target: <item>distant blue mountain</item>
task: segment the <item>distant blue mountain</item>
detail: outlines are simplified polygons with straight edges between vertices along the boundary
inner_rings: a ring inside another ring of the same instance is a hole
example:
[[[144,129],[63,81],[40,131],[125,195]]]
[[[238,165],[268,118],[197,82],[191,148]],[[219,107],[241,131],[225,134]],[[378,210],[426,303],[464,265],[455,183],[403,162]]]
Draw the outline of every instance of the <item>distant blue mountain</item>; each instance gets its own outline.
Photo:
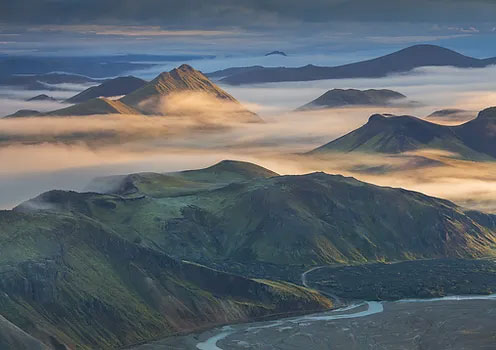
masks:
[[[223,77],[222,82],[234,85],[271,82],[296,81],[306,81],[328,79],[361,78],[377,78],[386,76],[393,73],[401,73],[410,71],[416,68],[427,66],[450,66],[462,68],[479,68],[496,64],[496,58],[481,59],[465,56],[457,52],[441,47],[433,45],[417,45],[374,59],[333,67],[328,67],[309,65],[302,67],[294,68],[278,67],[274,68],[256,67],[238,67],[234,70],[230,69],[214,72],[207,76],[214,76]]]

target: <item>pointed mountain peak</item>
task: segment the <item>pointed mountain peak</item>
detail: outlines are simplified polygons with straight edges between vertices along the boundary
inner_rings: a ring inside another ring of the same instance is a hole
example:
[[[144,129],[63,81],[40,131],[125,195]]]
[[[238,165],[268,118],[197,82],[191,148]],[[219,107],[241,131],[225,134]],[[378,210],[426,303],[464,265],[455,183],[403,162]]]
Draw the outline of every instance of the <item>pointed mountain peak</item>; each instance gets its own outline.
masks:
[[[182,64],[182,65],[167,72],[167,71],[162,72],[157,78],[163,76],[168,76],[176,74],[184,75],[185,74],[198,74],[196,73],[203,75],[201,72],[186,64]]]
[[[201,72],[186,64],[184,64],[170,71],[162,73],[149,83],[127,95],[123,97],[120,101],[125,104],[134,108],[145,114],[167,114],[171,112],[178,113],[178,109],[183,109],[185,114],[191,113],[191,109],[185,108],[184,103],[177,103],[171,107],[166,105],[164,110],[163,100],[170,98],[172,101],[179,93],[200,93],[206,96],[214,99],[213,103],[218,105],[217,115],[223,117],[229,114],[234,114],[233,118],[242,119],[248,121],[260,121],[261,119],[253,113],[242,107],[237,100],[210,80]],[[231,103],[228,108],[229,112],[226,113],[225,102]]]
[[[191,72],[196,71],[193,67],[187,64],[183,64],[176,69],[178,70],[186,72]]]

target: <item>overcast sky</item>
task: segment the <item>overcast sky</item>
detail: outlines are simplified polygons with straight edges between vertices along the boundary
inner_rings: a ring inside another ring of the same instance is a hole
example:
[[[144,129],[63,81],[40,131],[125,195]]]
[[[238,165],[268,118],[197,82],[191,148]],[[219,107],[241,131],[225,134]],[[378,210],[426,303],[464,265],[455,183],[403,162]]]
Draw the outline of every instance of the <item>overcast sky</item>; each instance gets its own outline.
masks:
[[[321,53],[361,50],[385,50],[421,43],[434,43],[463,51],[467,54],[482,57],[496,55],[496,49],[492,44],[496,36],[496,2],[490,0],[240,0],[16,0],[12,1],[0,1],[0,53],[62,53],[82,51],[88,53],[148,52],[153,53],[186,52],[224,54],[253,53],[274,48],[298,53],[311,51]]]

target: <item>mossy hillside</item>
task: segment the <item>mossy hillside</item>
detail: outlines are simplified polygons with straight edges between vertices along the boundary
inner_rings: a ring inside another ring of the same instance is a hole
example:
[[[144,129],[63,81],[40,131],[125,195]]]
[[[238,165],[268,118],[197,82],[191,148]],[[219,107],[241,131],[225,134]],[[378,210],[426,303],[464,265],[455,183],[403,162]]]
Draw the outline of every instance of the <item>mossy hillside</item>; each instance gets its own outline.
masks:
[[[71,193],[66,196],[71,199],[51,200],[50,192],[20,207],[41,207],[45,205],[59,211],[76,209],[113,229],[122,237],[148,247],[159,249],[178,258],[205,262],[227,259],[250,263],[254,262],[284,264],[361,263],[365,262],[446,257],[479,257],[495,254],[495,216],[465,211],[451,202],[404,190],[370,185],[351,178],[315,173],[301,176],[277,176],[230,184],[221,188],[180,196],[157,198],[146,197],[127,199],[117,195],[81,194]]]
[[[251,163],[238,161],[224,160],[212,166],[202,169],[191,170],[168,173],[140,173],[127,175],[111,176],[96,179],[89,184],[87,190],[102,193],[118,194],[128,197],[135,195],[135,198],[141,195],[157,198],[183,196],[197,193],[203,191],[216,189],[225,186],[229,184],[247,181],[259,178],[267,178],[279,175],[275,172]]]
[[[223,323],[236,322],[270,314],[327,308],[330,304],[325,297],[296,290],[291,296],[285,289],[283,299],[278,287],[209,269],[197,264],[183,263],[172,259],[160,252],[139,246],[121,238],[107,227],[81,214],[41,212],[40,213],[1,212],[0,221],[0,235],[3,251],[10,253],[1,259],[0,305],[4,317],[52,347],[52,339],[76,349],[110,349],[175,333]]]

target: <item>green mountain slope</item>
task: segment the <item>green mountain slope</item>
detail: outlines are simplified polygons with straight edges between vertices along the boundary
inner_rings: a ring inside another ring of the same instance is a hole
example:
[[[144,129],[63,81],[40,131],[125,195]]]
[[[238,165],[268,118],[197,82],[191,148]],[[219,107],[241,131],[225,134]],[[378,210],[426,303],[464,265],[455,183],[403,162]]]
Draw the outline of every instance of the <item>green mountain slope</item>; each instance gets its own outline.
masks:
[[[251,163],[238,161],[224,160],[214,165],[204,169],[182,171],[173,173],[142,173],[127,175],[105,177],[96,179],[87,186],[86,190],[91,191],[105,193],[112,193],[122,195],[145,195],[153,197],[162,197],[192,194],[201,191],[215,189],[232,183],[245,181],[260,178],[267,178],[279,175],[275,172]]]
[[[0,348],[6,350],[14,349],[17,350],[48,350],[48,347],[38,340],[28,334],[16,326],[0,315]]]
[[[17,210],[28,210],[32,208],[77,212],[105,224],[128,241],[139,240],[143,245],[156,248],[176,257],[205,262],[232,259],[239,261],[284,264],[316,264],[337,262],[350,263],[357,262],[442,257],[477,257],[494,254],[496,239],[496,220],[494,216],[479,213],[467,212],[450,202],[403,190],[374,186],[346,177],[316,173],[300,176],[278,176],[231,183],[223,187],[172,196],[150,196],[146,189],[142,194],[138,185],[132,195],[83,193],[57,191],[49,192],[20,206]]]
[[[312,156],[332,152],[397,153],[426,149],[436,149],[455,153],[466,159],[479,160],[492,160],[496,155],[496,134],[492,131],[496,126],[496,108],[490,108],[479,113],[477,118],[459,126],[446,126],[433,123],[411,116],[395,116],[389,117],[382,115],[373,115],[365,125],[343,136],[308,153]]]
[[[0,309],[7,320],[44,343],[51,349],[111,349],[172,334],[220,324],[249,320],[258,317],[282,313],[321,310],[331,306],[330,301],[311,291],[284,282],[257,281],[212,270],[197,264],[174,260],[159,251],[145,247],[140,242],[123,239],[109,226],[77,213],[30,210],[30,212],[10,211],[0,212],[0,244],[2,251],[0,258]],[[0,343],[17,344],[9,334],[5,335],[0,318]],[[8,350],[23,348],[7,347]],[[84,212],[83,206],[77,208]]]

